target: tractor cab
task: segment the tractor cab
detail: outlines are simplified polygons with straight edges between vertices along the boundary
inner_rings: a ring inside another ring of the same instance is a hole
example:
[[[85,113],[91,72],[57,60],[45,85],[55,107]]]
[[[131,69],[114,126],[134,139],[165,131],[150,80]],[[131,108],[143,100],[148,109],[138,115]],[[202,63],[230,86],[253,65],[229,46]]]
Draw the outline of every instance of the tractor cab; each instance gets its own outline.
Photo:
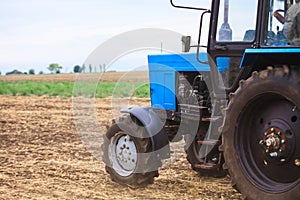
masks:
[[[250,0],[246,2],[242,1],[226,0],[213,0],[211,10],[206,11],[210,14],[210,29],[208,45],[208,51],[214,58],[223,54],[241,57],[244,53],[245,49],[252,48],[291,48],[300,46],[298,40],[300,36],[298,32],[300,21],[297,21],[297,14],[300,13],[300,4],[293,0],[274,0],[266,1]]]
[[[263,1],[253,0],[245,1],[223,0],[213,0],[210,15],[210,30],[207,51],[211,59],[210,66],[218,65],[220,59],[225,57],[229,59],[229,64],[227,72],[223,77],[223,82],[227,89],[227,94],[237,89],[239,79],[248,77],[254,70],[258,70],[270,66],[280,64],[294,65],[299,64],[299,60],[294,55],[294,48],[300,45],[297,39],[300,35],[294,33],[297,26],[300,26],[300,20],[297,24],[296,17],[297,12],[300,12],[300,5],[293,0],[277,0]],[[293,16],[289,16],[289,10],[292,6],[293,12]]]
[[[213,14],[212,18],[216,21],[211,23],[212,35],[211,42],[225,45],[227,43],[231,43],[236,44],[240,42],[245,43],[250,43],[252,47],[258,48],[259,47],[288,47],[300,45],[296,41],[299,36],[294,29],[297,27],[296,15],[300,12],[299,6],[297,6],[297,2],[292,0],[281,0],[261,1],[253,0],[245,2],[226,0],[215,1],[212,10]],[[291,8],[292,11],[287,11]]]
[[[300,61],[294,55],[299,51],[294,49],[300,46],[300,13],[298,17],[297,16],[300,11],[300,3],[294,0],[271,0],[267,1],[257,0],[242,1],[230,0],[212,0],[211,8],[199,8],[177,5],[171,0],[172,5],[178,8],[193,9],[202,11],[200,24],[198,44],[190,47],[196,47],[198,54],[202,49],[208,53],[208,62],[211,67],[211,71],[217,76],[217,66],[227,58],[229,63],[228,68],[222,75],[223,79],[222,83],[217,83],[218,79],[213,81],[217,84],[215,91],[225,90],[221,85],[225,85],[228,94],[237,89],[238,79],[247,77],[254,70],[258,70],[274,64],[278,64],[297,65]],[[206,45],[199,42],[205,37],[202,33],[204,29],[209,29],[208,41]],[[209,27],[203,27],[203,21],[208,18],[209,14],[210,22]],[[207,61],[197,58],[200,62],[204,63]],[[183,41],[187,41],[184,37]],[[251,66],[251,69],[246,68]]]

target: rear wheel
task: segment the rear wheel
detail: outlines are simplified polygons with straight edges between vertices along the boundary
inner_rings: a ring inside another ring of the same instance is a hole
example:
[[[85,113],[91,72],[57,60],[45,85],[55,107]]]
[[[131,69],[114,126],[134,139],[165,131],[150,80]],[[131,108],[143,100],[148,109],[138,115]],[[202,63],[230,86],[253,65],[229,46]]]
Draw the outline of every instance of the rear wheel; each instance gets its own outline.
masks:
[[[300,136],[299,132],[300,128],[300,100],[299,73],[288,69],[278,68],[274,69],[270,69],[260,72],[254,72],[252,77],[245,81],[241,81],[239,89],[232,95],[228,106],[223,134],[224,153],[226,164],[232,179],[233,186],[249,199],[300,199]]]
[[[158,176],[158,169],[161,165],[161,161],[158,159],[153,157],[151,153],[151,142],[150,138],[145,138],[145,129],[136,118],[132,117],[129,115],[125,115],[118,119],[116,123],[111,126],[107,132],[104,141],[103,148],[104,156],[103,158],[106,165],[106,171],[109,173],[112,180],[121,184],[136,188],[137,187],[142,187],[147,185],[153,183],[154,177]]]

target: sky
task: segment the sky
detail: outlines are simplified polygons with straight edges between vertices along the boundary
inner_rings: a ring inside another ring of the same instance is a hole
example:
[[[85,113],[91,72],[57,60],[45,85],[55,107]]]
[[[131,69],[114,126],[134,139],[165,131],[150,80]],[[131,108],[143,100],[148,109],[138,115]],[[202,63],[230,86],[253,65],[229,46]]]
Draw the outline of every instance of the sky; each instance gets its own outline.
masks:
[[[101,44],[113,37],[128,31],[145,28],[157,28],[170,30],[178,32],[184,35],[191,35],[195,41],[198,30],[200,13],[196,11],[192,11],[173,8],[167,0],[103,0],[0,0],[0,71],[2,75],[9,71],[16,69],[26,73],[30,69],[34,69],[36,73],[40,72],[49,73],[47,69],[50,63],[58,63],[63,66],[62,72],[67,73],[72,72],[75,65],[82,65],[90,54]],[[118,61],[118,65],[126,65],[129,61],[123,63]],[[134,61],[134,55],[127,60]],[[179,3],[184,1],[178,0]]]

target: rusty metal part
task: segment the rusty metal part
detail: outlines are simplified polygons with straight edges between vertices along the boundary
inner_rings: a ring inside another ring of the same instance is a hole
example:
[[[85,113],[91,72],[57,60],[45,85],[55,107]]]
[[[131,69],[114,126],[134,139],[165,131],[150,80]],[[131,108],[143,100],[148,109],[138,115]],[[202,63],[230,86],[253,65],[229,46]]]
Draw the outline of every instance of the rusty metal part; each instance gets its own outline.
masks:
[[[264,134],[264,135],[263,139],[259,141],[259,144],[262,145],[268,155],[273,158],[278,157],[279,157],[281,153],[285,151],[286,147],[286,137],[282,130],[279,130],[281,129],[274,127],[270,127],[272,128],[268,128]],[[283,158],[282,161],[283,162],[284,162]]]

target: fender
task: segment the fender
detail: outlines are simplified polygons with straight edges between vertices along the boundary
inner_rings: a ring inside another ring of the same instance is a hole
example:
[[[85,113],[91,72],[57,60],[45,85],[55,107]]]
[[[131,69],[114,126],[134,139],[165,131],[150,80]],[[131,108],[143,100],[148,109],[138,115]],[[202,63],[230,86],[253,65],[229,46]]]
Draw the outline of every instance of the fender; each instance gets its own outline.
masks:
[[[158,115],[150,108],[141,106],[131,106],[123,108],[119,111],[122,113],[128,113],[132,115],[138,119],[144,126],[147,131],[147,132],[152,143],[152,150],[153,152],[157,152],[157,154],[160,158],[165,159],[170,157],[170,149],[168,137],[164,129],[164,125],[162,121]]]

